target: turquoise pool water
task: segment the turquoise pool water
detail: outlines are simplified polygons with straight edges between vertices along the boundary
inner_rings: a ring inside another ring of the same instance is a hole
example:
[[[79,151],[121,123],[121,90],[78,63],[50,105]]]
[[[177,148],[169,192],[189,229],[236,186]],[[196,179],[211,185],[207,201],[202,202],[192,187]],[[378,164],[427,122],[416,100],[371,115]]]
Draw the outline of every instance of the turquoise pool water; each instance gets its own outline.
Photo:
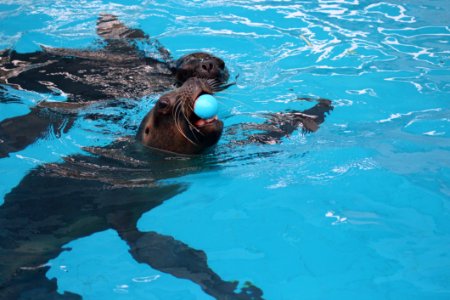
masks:
[[[55,47],[89,47],[96,40],[95,21],[100,12],[116,13],[127,25],[141,28],[170,49],[175,57],[198,50],[209,51],[224,59],[233,78],[238,75],[237,85],[217,95],[221,102],[219,115],[227,127],[244,122],[262,122],[261,113],[308,109],[313,104],[298,99],[302,97],[322,97],[332,100],[335,108],[316,133],[305,135],[297,132],[276,145],[228,146],[233,137],[226,132],[211,156],[220,156],[213,169],[167,180],[188,185],[187,190],[142,216],[137,226],[142,231],[154,231],[171,236],[207,254],[209,266],[225,280],[249,281],[263,290],[265,299],[450,299],[450,31],[449,26],[450,4],[447,0],[387,2],[349,0],[297,1],[81,1],[4,1],[0,3],[0,49],[13,47],[20,52],[36,51],[39,43]],[[48,279],[56,278],[59,292],[69,291],[91,299],[212,299],[194,283],[176,278],[136,262],[128,252],[128,247],[112,229],[70,242],[67,247],[72,248],[49,261]],[[44,163],[61,162],[63,157],[83,152],[82,146],[104,146],[123,136],[133,134],[136,126],[158,97],[154,96],[139,102],[135,109],[91,107],[85,113],[124,114],[122,123],[84,120],[82,112],[71,131],[58,137],[52,132],[25,149],[0,160],[0,194],[1,200],[31,170]],[[15,101],[0,101],[0,120],[27,113],[29,108],[50,95],[10,89],[8,97]]]

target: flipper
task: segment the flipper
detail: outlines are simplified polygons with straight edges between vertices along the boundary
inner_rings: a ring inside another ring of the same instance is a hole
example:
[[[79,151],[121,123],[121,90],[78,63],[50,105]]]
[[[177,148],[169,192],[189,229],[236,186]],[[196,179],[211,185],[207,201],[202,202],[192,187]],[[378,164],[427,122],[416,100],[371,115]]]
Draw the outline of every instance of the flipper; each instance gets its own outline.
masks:
[[[303,130],[306,132],[314,132],[318,129],[320,124],[322,124],[325,120],[326,115],[328,115],[334,108],[331,100],[321,98],[317,100],[317,104],[313,107],[302,112],[304,115],[309,116],[313,116],[313,118],[315,125],[311,126],[305,122],[304,123]]]
[[[225,281],[208,266],[207,261],[207,256],[203,251],[194,249],[182,242],[176,240],[172,237],[159,234],[155,232],[141,232],[134,228],[127,228],[129,229],[119,231],[119,235],[127,242],[130,247],[130,252],[137,262],[149,264],[153,268],[172,275],[178,278],[187,279],[195,283],[201,287],[203,291],[219,300],[262,300],[263,292],[255,286],[249,283],[241,291],[237,291],[238,281],[231,282]]]
[[[97,26],[96,31],[98,35],[106,40],[127,39],[148,39],[148,37],[142,30],[129,28],[120,21],[118,20],[117,16],[110,14],[100,14],[100,15],[97,21]]]
[[[140,29],[134,29],[126,27],[116,16],[108,14],[101,14],[97,21],[96,31],[99,37],[103,38],[106,44],[104,49],[94,50],[63,48],[56,48],[40,45],[43,52],[53,55],[64,57],[73,57],[92,60],[103,61],[111,61],[120,63],[139,59],[139,52],[136,46],[136,40],[149,40],[148,36]]]
[[[235,143],[240,144],[258,143],[267,144],[273,144],[280,143],[282,138],[291,135],[296,129],[301,129],[303,133],[309,133],[317,131],[322,123],[324,122],[326,115],[330,113],[333,109],[332,102],[327,99],[317,99],[317,104],[313,107],[304,111],[300,111],[290,110],[285,112],[265,114],[262,116],[268,119],[263,124],[247,123],[238,125],[241,129],[249,131],[259,131],[260,133],[244,133],[247,139],[235,141]],[[231,128],[229,132],[236,132],[236,128]]]
[[[156,39],[152,39],[140,29],[130,28],[120,21],[117,16],[110,14],[101,14],[97,21],[97,27],[96,31],[99,36],[104,39],[107,44],[106,49],[112,52],[119,51],[123,53],[124,49],[131,51],[136,51],[137,47],[136,42],[139,41],[150,46],[155,48],[158,52],[163,62],[172,63],[173,59],[169,51]]]
[[[59,137],[61,133],[67,133],[74,123],[75,115],[57,112],[49,109],[37,106],[32,108],[28,114],[16,117],[6,119],[0,122],[0,158],[8,157],[10,152],[16,152],[22,150],[32,143],[48,134],[50,128],[53,128],[55,135]]]

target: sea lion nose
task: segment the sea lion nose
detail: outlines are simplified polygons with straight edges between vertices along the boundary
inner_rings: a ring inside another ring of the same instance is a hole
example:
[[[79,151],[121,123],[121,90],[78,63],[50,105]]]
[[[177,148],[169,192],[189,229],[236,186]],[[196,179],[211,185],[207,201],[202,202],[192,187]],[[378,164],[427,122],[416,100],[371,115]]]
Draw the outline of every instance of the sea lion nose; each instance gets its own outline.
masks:
[[[210,61],[203,61],[201,65],[202,69],[208,72],[212,70],[214,66],[212,62]]]

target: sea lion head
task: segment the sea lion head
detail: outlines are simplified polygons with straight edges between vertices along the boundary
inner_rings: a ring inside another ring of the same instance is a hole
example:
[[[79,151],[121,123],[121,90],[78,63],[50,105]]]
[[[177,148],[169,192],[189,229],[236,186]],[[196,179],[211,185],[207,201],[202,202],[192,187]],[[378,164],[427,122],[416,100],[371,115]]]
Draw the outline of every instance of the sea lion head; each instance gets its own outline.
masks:
[[[183,56],[176,61],[174,70],[178,83],[181,84],[185,82],[189,78],[194,77],[206,79],[213,79],[220,83],[226,83],[229,77],[228,71],[223,60],[219,58],[208,53],[202,52],[198,52]]]
[[[207,120],[202,119],[193,112],[194,103],[199,96],[203,94],[211,94],[217,90],[220,85],[216,81],[197,78],[194,77],[187,80],[181,87],[161,96],[152,109],[145,117],[141,123],[137,135],[137,139],[144,145],[149,147],[180,154],[197,154],[216,144],[219,140],[223,130],[223,122],[218,120],[217,116]]]

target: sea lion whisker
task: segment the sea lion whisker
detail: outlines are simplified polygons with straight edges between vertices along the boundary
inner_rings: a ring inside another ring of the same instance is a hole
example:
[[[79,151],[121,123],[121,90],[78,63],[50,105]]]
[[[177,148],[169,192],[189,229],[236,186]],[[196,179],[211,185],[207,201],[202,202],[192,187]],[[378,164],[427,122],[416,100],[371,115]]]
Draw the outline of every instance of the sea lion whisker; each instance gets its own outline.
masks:
[[[184,134],[184,133],[181,128],[181,125],[179,123],[179,119],[175,119],[175,125],[179,133],[191,143],[194,145],[198,145],[197,144]]]
[[[180,122],[180,116],[181,102],[180,102],[176,104],[174,111],[174,123],[175,123],[177,128],[180,133],[182,133]]]
[[[174,119],[177,115],[178,117],[180,107],[181,105],[181,101],[177,103],[176,104],[174,110]]]
[[[180,124],[180,119],[181,105],[181,101],[175,106],[174,115],[174,122],[177,129],[179,133],[191,143],[194,145],[199,145],[193,141],[188,137],[186,135],[183,131]]]
[[[190,131],[193,133],[194,133],[193,130],[194,128],[194,130],[202,135],[205,135],[193,124],[192,124],[185,115],[183,115],[189,126]]]
[[[221,83],[219,83],[219,91],[222,91],[227,89],[232,86],[237,84],[236,82],[232,82],[232,83],[225,84]]]
[[[194,110],[194,105],[191,104],[191,102],[187,102],[187,104],[186,105],[189,110],[193,112]],[[183,109],[183,114],[187,122],[191,124],[192,125],[193,125],[189,120],[184,111]]]
[[[220,83],[215,79],[207,79],[206,81],[209,86],[212,87],[216,86]]]
[[[196,129],[194,130],[201,134],[204,135],[197,127],[193,124],[192,123],[186,115],[184,110],[183,108],[185,107],[182,107],[181,112],[184,118],[188,124],[191,132],[194,133],[192,129]],[[191,104],[189,103],[187,103],[187,107],[191,110],[193,111],[193,108]]]
[[[178,102],[175,106],[173,116],[174,123],[177,129],[181,134],[181,128],[179,124],[179,108],[180,106]]]
[[[236,82],[228,83],[230,84],[225,84],[221,82],[216,79],[208,79],[206,82],[211,88],[213,92],[217,92],[222,91],[226,89],[231,86],[236,84]]]
[[[198,137],[195,135],[193,129],[194,129],[199,133],[203,135],[204,134],[200,132],[195,126],[190,123],[188,125],[189,129],[194,136],[197,141],[199,141]]]

